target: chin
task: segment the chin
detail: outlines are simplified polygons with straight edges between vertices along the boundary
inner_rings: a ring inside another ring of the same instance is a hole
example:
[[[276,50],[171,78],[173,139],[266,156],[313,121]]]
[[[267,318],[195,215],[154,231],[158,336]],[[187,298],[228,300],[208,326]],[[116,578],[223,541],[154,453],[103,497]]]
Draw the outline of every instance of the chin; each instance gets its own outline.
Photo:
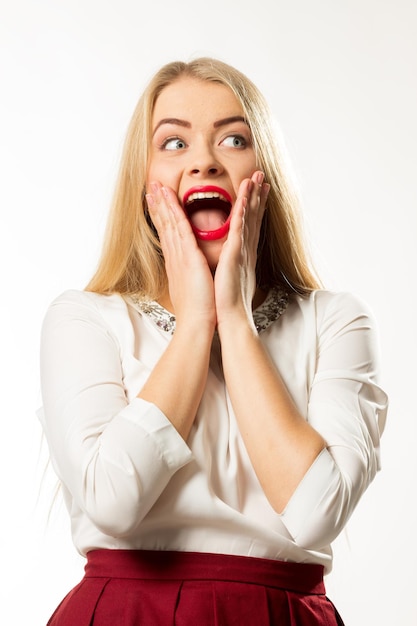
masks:
[[[207,260],[210,270],[214,273],[217,267],[220,256],[226,237],[222,239],[214,241],[198,241],[199,246]]]

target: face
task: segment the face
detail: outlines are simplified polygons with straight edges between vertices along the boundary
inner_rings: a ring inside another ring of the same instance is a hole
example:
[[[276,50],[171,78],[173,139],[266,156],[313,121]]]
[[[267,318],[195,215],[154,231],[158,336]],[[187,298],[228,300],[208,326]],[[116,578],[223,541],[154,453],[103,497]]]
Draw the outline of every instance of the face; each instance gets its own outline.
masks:
[[[244,118],[242,107],[230,89],[223,85],[186,77],[177,80],[162,91],[155,104],[152,120],[152,139],[147,182],[158,181],[174,190],[189,219],[200,247],[206,255],[211,265],[215,264],[222,245],[227,237],[231,209],[236,199],[239,186],[243,179],[251,177],[256,169],[256,160],[250,130]]]

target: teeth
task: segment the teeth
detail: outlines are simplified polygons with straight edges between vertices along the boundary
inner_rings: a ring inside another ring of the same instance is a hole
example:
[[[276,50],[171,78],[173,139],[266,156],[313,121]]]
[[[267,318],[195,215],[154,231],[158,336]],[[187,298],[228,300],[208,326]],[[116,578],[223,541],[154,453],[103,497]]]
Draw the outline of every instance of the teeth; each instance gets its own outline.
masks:
[[[187,204],[192,202],[197,199],[203,199],[218,198],[226,202],[227,202],[227,199],[221,194],[217,192],[211,191],[207,191],[209,192],[197,192],[190,195],[187,200]]]

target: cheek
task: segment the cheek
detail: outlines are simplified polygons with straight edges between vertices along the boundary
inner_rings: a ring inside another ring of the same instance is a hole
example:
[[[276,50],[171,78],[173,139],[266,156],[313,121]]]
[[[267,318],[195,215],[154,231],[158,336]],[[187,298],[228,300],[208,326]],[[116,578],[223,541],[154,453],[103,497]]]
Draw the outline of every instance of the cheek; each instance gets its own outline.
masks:
[[[149,164],[146,180],[147,189],[151,182],[160,182],[164,186],[168,186],[177,192],[180,178],[177,170],[172,167],[172,165],[165,163],[161,163],[157,161]]]
[[[152,151],[148,162],[147,177],[146,176],[148,186],[150,182],[157,181],[164,177],[164,173],[167,168],[159,154]]]
[[[151,162],[148,167],[146,178],[146,185],[149,190],[149,184],[152,182],[159,180],[159,169],[155,163]]]
[[[250,158],[244,163],[242,163],[242,167],[240,169],[238,177],[240,183],[243,179],[247,178],[251,178],[253,174],[258,168],[255,157],[254,156]]]

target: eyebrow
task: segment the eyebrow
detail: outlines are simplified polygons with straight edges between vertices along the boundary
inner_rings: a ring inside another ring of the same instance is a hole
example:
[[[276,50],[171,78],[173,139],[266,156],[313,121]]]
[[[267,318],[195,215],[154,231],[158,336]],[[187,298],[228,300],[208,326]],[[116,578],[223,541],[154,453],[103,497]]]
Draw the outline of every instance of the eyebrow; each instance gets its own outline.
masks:
[[[187,121],[176,118],[165,118],[160,120],[153,131],[153,135],[161,125],[168,124],[181,126],[187,128],[191,128],[191,123]],[[216,128],[224,126],[233,123],[238,122],[242,122],[248,125],[247,120],[242,116],[233,116],[218,120],[213,123],[213,127]]]
[[[225,118],[214,122],[213,126],[216,128],[233,123],[238,122],[242,122],[248,125],[248,123],[246,119],[242,116],[230,116],[232,117]]]
[[[176,125],[188,128],[191,128],[191,124],[187,121],[176,118],[165,118],[161,120],[160,120],[153,131],[153,135],[155,133],[158,128],[162,125],[167,124]]]

